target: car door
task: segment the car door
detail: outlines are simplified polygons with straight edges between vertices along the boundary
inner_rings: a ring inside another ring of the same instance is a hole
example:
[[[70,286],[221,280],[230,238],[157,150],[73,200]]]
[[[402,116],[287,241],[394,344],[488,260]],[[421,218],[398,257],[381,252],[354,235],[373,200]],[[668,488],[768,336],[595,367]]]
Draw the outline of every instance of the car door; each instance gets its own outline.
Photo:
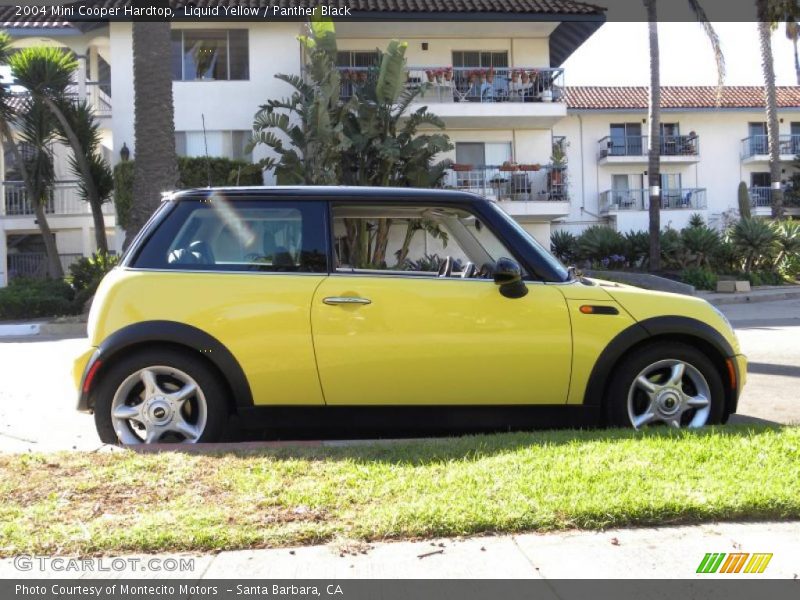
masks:
[[[325,402],[329,405],[478,405],[565,404],[570,376],[571,334],[565,299],[555,285],[529,282],[527,295],[513,300],[502,296],[491,278],[463,278],[457,269],[465,269],[471,258],[483,256],[473,243],[477,242],[492,260],[511,253],[494,234],[463,210],[456,221],[470,224],[463,228],[475,238],[472,242],[462,229],[453,233],[451,216],[438,224],[434,215],[453,212],[438,207],[336,206],[332,208],[334,236],[337,240],[338,266],[317,288],[310,311],[315,351]],[[359,230],[373,239],[370,259],[383,256],[383,263],[352,256]],[[461,264],[449,276],[439,277],[436,270],[446,254]],[[383,253],[375,240],[384,236],[389,240]]]
[[[110,302],[106,322],[123,322],[132,318],[177,322],[192,326],[214,337],[233,355],[245,374],[256,405],[323,405],[323,400],[317,375],[309,316],[314,291],[328,273],[325,219],[326,203],[299,199],[225,197],[215,192],[208,200],[180,201],[136,259],[135,268],[151,271],[147,277],[131,280],[138,293],[130,295],[130,303]]]

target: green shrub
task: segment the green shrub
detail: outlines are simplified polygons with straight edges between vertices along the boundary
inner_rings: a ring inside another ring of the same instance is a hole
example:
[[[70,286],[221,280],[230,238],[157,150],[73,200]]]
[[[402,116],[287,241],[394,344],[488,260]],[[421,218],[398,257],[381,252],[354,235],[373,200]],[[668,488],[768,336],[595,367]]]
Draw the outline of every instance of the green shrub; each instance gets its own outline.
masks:
[[[744,277],[750,282],[751,286],[768,286],[781,285],[785,283],[784,277],[780,273],[773,270],[764,269],[764,270],[753,271],[749,273],[745,273]]]
[[[249,163],[243,160],[235,160],[222,157],[178,157],[179,175],[179,188],[200,188],[209,186],[209,170],[211,186],[258,186],[263,185],[262,165]],[[114,199],[118,222],[121,228],[126,229],[129,223],[129,217],[133,199],[133,186],[135,161],[129,160],[117,164],[114,169]]]
[[[179,157],[178,161],[179,173],[179,188],[194,188],[207,187],[210,181],[210,186],[255,186],[264,185],[261,165],[249,163],[243,160],[235,160],[222,157]]]
[[[114,168],[114,201],[118,225],[123,229],[127,229],[130,221],[130,212],[133,201],[133,173],[134,163],[131,161],[124,161],[117,164]]]
[[[715,273],[708,269],[700,267],[689,267],[680,272],[680,279],[685,283],[691,285],[700,290],[715,290],[717,284],[718,278]]]
[[[74,314],[78,311],[74,302],[75,293],[72,287],[63,280],[36,280],[23,278],[12,280],[7,288],[0,289],[0,319],[23,319]]]
[[[594,225],[587,229],[578,239],[578,250],[580,258],[589,261],[595,266],[614,267],[624,262],[625,238],[618,232],[608,227]]]
[[[686,253],[681,235],[677,230],[667,228],[660,233],[660,242],[662,263],[664,268],[671,269],[684,268],[687,262]]]
[[[551,250],[556,257],[567,265],[574,262],[577,257],[578,251],[578,240],[576,236],[569,232],[565,231],[556,231],[551,234]]]
[[[692,213],[689,220],[688,227],[691,228],[696,228],[705,227],[705,221],[700,213]]]
[[[74,300],[76,312],[81,312],[86,301],[93,296],[103,277],[119,263],[119,257],[115,255],[102,254],[94,254],[90,257],[83,257],[69,266],[70,275],[66,278],[76,292]]]
[[[625,234],[625,249],[624,253],[628,264],[632,267],[640,267],[647,263],[649,256],[649,248],[650,240],[649,233],[645,231],[630,231]]]
[[[710,267],[712,259],[720,242],[719,234],[714,230],[709,228],[701,222],[700,225],[691,225],[681,231],[681,242],[686,254],[685,259],[690,262],[693,262],[695,266],[703,266]]]
[[[770,266],[777,251],[776,244],[778,236],[772,224],[762,219],[754,218],[744,218],[739,220],[730,232],[730,238],[742,261],[742,268],[747,273]]]

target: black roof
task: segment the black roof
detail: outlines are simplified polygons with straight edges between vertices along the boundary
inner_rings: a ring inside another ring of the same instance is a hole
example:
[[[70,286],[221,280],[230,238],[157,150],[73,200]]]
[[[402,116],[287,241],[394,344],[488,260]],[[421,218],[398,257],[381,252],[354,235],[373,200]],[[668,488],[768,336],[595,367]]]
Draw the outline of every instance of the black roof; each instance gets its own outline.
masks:
[[[227,197],[246,198],[261,198],[273,196],[314,199],[366,199],[373,202],[388,202],[404,200],[432,200],[436,202],[489,202],[486,198],[476,194],[463,191],[421,188],[373,187],[361,186],[241,186],[237,187],[222,187],[200,188],[176,191],[166,195],[166,199],[183,200],[204,200],[213,194],[219,193]]]

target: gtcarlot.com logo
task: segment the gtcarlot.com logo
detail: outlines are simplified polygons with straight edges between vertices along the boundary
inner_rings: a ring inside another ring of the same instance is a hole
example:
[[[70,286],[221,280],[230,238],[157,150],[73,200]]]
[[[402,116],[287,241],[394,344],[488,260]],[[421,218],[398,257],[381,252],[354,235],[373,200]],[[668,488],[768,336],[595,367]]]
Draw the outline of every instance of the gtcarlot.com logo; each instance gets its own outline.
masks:
[[[194,558],[183,557],[173,558],[167,558],[151,557],[147,558],[131,557],[74,558],[20,555],[15,557],[13,563],[15,568],[20,571],[82,572],[120,572],[128,570],[138,572],[191,572],[195,570]]]
[[[720,573],[721,574],[737,574],[741,573],[750,574],[759,574],[764,572],[773,556],[773,553],[706,553],[696,570],[697,573],[708,574]]]

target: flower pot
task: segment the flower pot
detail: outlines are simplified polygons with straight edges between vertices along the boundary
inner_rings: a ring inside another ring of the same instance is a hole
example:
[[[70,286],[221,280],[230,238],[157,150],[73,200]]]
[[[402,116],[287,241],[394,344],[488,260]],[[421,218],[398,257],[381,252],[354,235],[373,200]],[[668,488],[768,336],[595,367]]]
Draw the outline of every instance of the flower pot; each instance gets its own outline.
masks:
[[[540,166],[539,164],[523,164],[519,165],[519,170],[524,171],[539,171],[541,167]]]
[[[452,170],[456,172],[464,172],[473,170],[473,165],[471,164],[464,164],[454,163],[452,166]]]

